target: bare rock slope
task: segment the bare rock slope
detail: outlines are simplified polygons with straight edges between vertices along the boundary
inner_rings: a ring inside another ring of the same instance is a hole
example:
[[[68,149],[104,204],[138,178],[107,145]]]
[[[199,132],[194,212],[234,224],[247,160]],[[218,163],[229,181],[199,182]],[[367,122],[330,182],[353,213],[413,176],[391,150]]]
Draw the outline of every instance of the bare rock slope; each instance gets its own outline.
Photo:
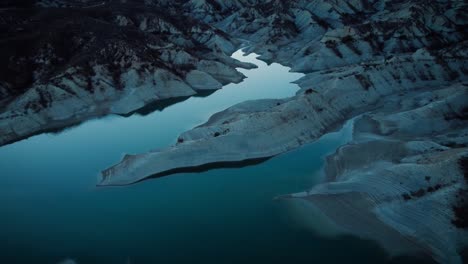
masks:
[[[251,68],[255,66],[234,60],[229,55],[237,49],[241,42],[229,36],[217,28],[178,12],[176,4],[163,1],[143,3],[138,1],[28,1],[10,4],[10,8],[0,9],[0,51],[0,145],[17,140],[45,130],[58,129],[90,118],[111,114],[128,114],[150,104],[164,99],[191,96],[201,91],[216,90],[228,83],[241,81],[244,77],[235,67]]]

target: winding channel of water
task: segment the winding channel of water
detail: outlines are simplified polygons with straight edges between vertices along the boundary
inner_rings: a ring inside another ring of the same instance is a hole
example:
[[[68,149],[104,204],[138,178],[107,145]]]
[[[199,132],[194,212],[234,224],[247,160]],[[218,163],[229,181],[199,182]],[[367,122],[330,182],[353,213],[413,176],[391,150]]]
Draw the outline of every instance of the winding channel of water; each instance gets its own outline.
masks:
[[[192,97],[184,101],[144,116],[136,114],[126,118],[115,116],[89,121],[56,134],[42,134],[0,148],[0,263],[56,263],[70,256],[79,263],[289,263],[306,261],[312,263],[345,263],[350,258],[359,258],[364,263],[380,263],[385,257],[382,251],[372,243],[349,238],[327,240],[317,237],[297,222],[286,203],[272,200],[278,195],[306,190],[318,181],[324,157],[349,140],[353,124],[349,124],[337,132],[328,134],[312,144],[254,166],[232,169],[218,169],[200,173],[186,173],[144,182],[130,186],[114,188],[95,188],[96,178],[100,170],[119,161],[124,153],[140,153],[174,144],[179,134],[207,120],[210,115],[242,101],[265,98],[282,98],[294,95],[299,87],[290,83],[303,75],[289,72],[289,68],[276,64],[268,65],[256,59],[254,54],[244,57],[239,51],[232,55],[239,60],[255,63],[260,68],[251,70],[241,70],[248,78],[241,83],[228,85],[207,97]]]

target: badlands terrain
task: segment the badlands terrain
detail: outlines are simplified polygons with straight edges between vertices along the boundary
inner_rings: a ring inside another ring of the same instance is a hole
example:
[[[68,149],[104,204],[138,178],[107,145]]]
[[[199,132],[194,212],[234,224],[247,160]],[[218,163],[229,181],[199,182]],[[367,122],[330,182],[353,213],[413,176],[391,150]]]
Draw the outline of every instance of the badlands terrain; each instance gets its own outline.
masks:
[[[339,128],[348,120],[354,119],[353,141],[341,147],[326,159],[323,182],[304,192],[276,197],[304,203],[314,217],[323,218],[337,234],[348,234],[376,241],[392,255],[419,254],[441,263],[462,263],[466,259],[468,244],[468,40],[467,36],[468,4],[464,1],[333,0],[325,1],[194,0],[190,1],[51,1],[29,3],[0,10],[1,47],[0,95],[0,144],[5,144],[44,131],[58,129],[92,118],[109,114],[127,115],[148,105],[162,103],[164,99],[186,97],[219,89],[225,84],[242,81],[243,77],[235,68],[251,68],[255,65],[238,62],[228,56],[241,47],[261,55],[262,61],[280,63],[306,75],[295,82],[302,88],[291,98],[243,102],[214,115],[207,122],[182,134],[174,144],[166,149],[135,155],[126,155],[121,162],[103,171],[98,181],[99,186],[132,184],[146,179],[215,164],[253,160],[271,157],[293,150]]]

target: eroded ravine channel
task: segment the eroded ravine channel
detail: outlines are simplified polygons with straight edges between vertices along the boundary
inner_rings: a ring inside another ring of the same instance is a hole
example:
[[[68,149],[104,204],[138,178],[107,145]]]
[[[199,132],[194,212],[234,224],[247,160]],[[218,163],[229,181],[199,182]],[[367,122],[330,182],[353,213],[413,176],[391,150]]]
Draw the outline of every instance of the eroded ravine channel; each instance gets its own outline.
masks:
[[[302,75],[289,72],[289,68],[276,64],[268,65],[256,59],[254,53],[244,58],[240,51],[232,55],[241,60],[258,64],[258,69],[240,70],[248,77],[242,83],[229,85],[207,97],[194,97],[144,116],[136,114],[126,118],[113,116],[86,122],[57,134],[42,134],[0,148],[0,209],[2,213],[0,220],[1,263],[56,263],[68,257],[76,259],[80,263],[195,263],[200,260],[206,263],[237,263],[250,261],[260,263],[290,263],[300,261],[331,263],[359,256],[363,263],[379,263],[386,257],[373,243],[347,238],[326,241],[311,234],[288,213],[289,205],[273,200],[275,196],[309,189],[319,178],[324,156],[350,139],[352,123],[348,123],[338,132],[328,134],[314,143],[254,166],[231,169],[218,169],[195,174],[183,173],[121,188],[95,188],[96,176],[100,170],[119,160],[124,153],[140,153],[174,144],[179,134],[207,120],[210,115],[242,101],[266,98],[283,98],[294,95],[299,87],[290,83]],[[332,254],[338,250],[341,254]]]

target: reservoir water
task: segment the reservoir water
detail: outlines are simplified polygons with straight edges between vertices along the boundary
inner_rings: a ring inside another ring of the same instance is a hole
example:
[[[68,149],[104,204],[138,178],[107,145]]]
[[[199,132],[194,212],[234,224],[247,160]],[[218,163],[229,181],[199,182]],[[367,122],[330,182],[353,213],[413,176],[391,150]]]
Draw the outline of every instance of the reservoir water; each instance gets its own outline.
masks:
[[[248,78],[239,84],[232,84],[206,97],[195,97],[143,116],[136,114],[129,117],[112,116],[87,122],[56,134],[42,134],[0,148],[0,263],[58,263],[69,257],[79,263],[304,263],[347,263],[351,259],[359,259],[361,263],[383,263],[386,259],[384,252],[372,242],[349,237],[330,239],[320,238],[300,223],[286,202],[272,199],[279,195],[306,190],[319,181],[324,157],[351,138],[352,123],[348,123],[340,131],[326,135],[318,141],[260,164],[241,168],[217,169],[201,173],[186,173],[142,182],[135,185],[123,187],[96,188],[96,181],[99,171],[119,161],[125,153],[140,153],[174,144],[179,134],[207,120],[210,115],[242,101],[263,98],[282,98],[294,95],[299,87],[290,83],[302,75],[289,72],[289,68],[276,64],[267,65],[256,59],[254,54],[244,57],[240,51],[232,55],[240,60],[256,63],[260,68],[251,70],[241,70]]]

